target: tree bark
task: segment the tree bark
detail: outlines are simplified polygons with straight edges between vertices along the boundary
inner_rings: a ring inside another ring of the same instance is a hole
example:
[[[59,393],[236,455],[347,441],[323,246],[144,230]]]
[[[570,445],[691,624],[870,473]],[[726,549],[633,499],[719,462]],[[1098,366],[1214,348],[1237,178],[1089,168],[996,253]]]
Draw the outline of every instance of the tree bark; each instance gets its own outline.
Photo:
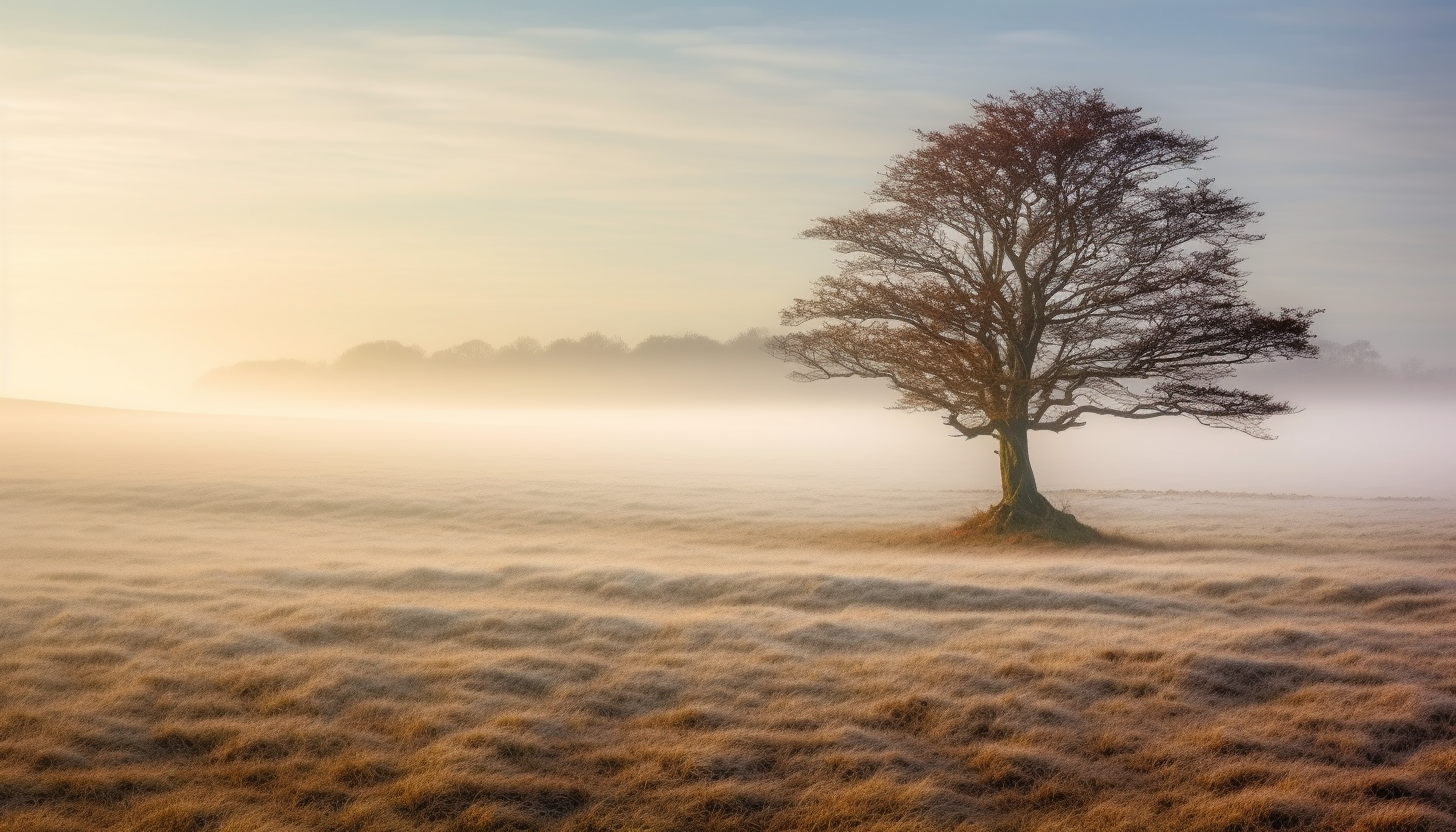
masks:
[[[1008,507],[1014,516],[1042,516],[1051,505],[1038,490],[1035,476],[1029,457],[1029,432],[1025,425],[1009,425],[998,430],[999,449],[1002,495],[1001,505]]]
[[[994,533],[1028,533],[1036,536],[1065,540],[1088,540],[1097,538],[1097,533],[1079,522],[1070,514],[1057,509],[1039,492],[1029,456],[1028,428],[1025,423],[1013,423],[997,428],[1002,486],[1002,501],[967,522],[966,528],[976,531]]]

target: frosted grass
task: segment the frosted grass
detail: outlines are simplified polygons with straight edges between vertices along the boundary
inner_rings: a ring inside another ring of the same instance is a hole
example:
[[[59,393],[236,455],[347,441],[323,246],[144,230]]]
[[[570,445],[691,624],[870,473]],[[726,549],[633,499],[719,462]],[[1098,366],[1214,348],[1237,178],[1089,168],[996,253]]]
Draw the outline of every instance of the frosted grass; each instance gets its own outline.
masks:
[[[1456,828],[1456,510],[1449,500],[1133,491],[1057,491],[1083,520],[1123,535],[1125,543],[1088,550],[927,545],[924,534],[995,498],[965,472],[959,445],[935,433],[846,444],[880,416],[698,414],[691,430],[670,431],[652,414],[499,418],[490,423],[355,422],[158,415],[10,405],[0,443],[0,536],[7,572],[0,599],[0,829],[357,829],[1403,830]]]

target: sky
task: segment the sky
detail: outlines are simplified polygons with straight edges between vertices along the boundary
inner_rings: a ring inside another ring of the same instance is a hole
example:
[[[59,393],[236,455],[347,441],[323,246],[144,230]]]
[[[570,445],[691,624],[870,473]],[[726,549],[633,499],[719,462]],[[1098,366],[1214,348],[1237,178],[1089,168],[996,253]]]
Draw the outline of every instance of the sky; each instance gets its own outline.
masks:
[[[1456,296],[1447,242],[1456,223],[1456,6],[1411,2],[752,2],[729,5],[674,3],[251,0],[247,2],[0,1],[0,395],[130,405],[183,388],[205,370],[251,358],[329,359],[360,341],[395,339],[434,350],[477,337],[498,345],[527,334],[545,340],[599,330],[631,340],[691,330],[719,338],[777,322],[777,311],[835,265],[828,244],[796,238],[813,219],[861,207],[887,160],[916,146],[913,132],[967,120],[972,100],[1017,89],[1065,85],[1093,88],[1191,134],[1220,137],[1206,174],[1267,212],[1259,228],[1268,238],[1246,249],[1250,294],[1264,306],[1325,307],[1316,332],[1337,342],[1368,339],[1392,362],[1420,355],[1432,366],[1456,366]]]

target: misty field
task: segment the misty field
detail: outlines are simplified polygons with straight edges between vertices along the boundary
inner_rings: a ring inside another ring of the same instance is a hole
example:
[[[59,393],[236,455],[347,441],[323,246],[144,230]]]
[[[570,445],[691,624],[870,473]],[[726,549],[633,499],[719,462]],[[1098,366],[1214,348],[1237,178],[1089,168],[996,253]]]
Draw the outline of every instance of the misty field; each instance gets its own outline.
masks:
[[[616,413],[623,430],[533,416],[530,425],[366,424],[128,413],[0,402],[0,829],[9,830],[988,830],[1456,830],[1456,512],[1450,499],[1376,499],[1137,491],[1054,491],[1081,519],[1119,536],[1116,544],[1083,549],[972,546],[945,540],[944,526],[991,500],[945,472],[969,464],[943,435],[945,466],[899,464],[923,447],[753,439],[738,414],[684,415],[678,434],[654,429],[648,417]],[[833,434],[833,415],[802,416]]]

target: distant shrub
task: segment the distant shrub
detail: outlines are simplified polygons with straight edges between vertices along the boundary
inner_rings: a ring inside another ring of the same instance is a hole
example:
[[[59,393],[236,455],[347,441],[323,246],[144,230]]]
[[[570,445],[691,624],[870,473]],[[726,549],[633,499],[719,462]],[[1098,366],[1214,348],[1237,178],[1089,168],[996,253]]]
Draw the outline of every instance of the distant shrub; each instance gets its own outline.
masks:
[[[484,341],[478,339],[474,339],[439,351],[430,356],[430,362],[451,366],[462,366],[481,365],[486,363],[495,356],[496,352],[492,346]]]
[[[687,359],[721,355],[725,349],[723,344],[709,337],[693,333],[688,333],[681,336],[654,335],[639,343],[632,352],[634,356],[652,359]]]
[[[746,330],[723,344],[726,349],[734,352],[751,354],[761,356],[766,355],[764,347],[769,337],[769,329],[761,327],[757,327]]]
[[[417,366],[425,360],[425,351],[416,345],[407,345],[391,340],[381,340],[358,345],[347,350],[332,364],[335,369],[357,371],[395,370]]]
[[[515,341],[500,348],[496,354],[497,358],[504,361],[517,361],[539,357],[544,351],[539,341],[528,336],[519,338]]]
[[[600,332],[592,332],[578,339],[561,339],[554,341],[545,348],[546,354],[553,359],[571,361],[594,361],[617,358],[627,355],[631,349],[621,338],[605,335]]]

